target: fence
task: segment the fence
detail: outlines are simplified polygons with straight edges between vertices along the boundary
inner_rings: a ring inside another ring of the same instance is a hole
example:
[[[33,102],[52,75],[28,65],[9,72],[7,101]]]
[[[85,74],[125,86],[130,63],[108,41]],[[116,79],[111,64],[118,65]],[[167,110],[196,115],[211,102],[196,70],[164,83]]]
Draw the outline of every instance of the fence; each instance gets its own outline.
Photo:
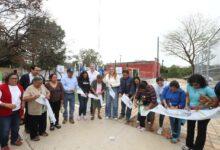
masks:
[[[214,84],[218,81],[220,81],[220,44],[219,44],[214,47],[210,47],[208,50],[200,52],[197,56],[196,61],[196,65],[195,72],[198,73],[199,73],[205,76],[211,85],[216,85]]]

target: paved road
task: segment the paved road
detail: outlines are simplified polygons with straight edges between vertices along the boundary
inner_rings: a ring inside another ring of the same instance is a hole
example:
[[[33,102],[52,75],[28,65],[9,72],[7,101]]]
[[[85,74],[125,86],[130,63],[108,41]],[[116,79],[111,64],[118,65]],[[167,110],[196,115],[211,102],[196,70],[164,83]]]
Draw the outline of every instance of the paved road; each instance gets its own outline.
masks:
[[[149,131],[143,132],[137,131],[137,129],[133,127],[126,125],[121,122],[113,120],[107,120],[105,119],[101,120],[97,120],[91,121],[90,120],[77,122],[74,125],[70,124],[63,125],[60,130],[56,130],[52,132],[49,132],[49,137],[42,137],[40,142],[33,142],[29,140],[29,136],[28,136],[23,133],[24,139],[26,139],[24,145],[18,148],[16,147],[11,147],[15,150],[161,150],[159,149],[168,150],[179,150],[181,146],[178,144],[172,144],[164,138],[153,133],[147,132]],[[20,130],[23,131],[23,129]]]

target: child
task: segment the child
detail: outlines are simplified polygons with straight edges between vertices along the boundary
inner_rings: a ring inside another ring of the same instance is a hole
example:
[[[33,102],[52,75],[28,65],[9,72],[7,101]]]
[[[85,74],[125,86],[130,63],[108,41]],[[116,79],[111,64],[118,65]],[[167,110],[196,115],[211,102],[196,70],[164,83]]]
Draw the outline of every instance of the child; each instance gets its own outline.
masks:
[[[96,80],[92,82],[91,89],[92,87],[92,92],[97,96],[102,96],[102,98],[106,89],[106,86],[101,75],[98,75]],[[101,108],[101,100],[95,99],[92,102],[92,115],[91,120],[94,120],[95,114],[96,109],[98,109],[98,118],[101,119],[102,119],[100,112]]]

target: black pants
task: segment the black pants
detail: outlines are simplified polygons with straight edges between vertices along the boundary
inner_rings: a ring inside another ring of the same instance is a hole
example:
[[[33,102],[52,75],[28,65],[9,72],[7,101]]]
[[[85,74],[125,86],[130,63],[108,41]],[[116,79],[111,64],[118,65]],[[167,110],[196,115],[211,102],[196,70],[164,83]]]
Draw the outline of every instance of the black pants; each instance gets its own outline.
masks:
[[[195,150],[203,150],[205,143],[206,139],[207,127],[210,120],[208,119],[209,120],[195,121],[187,121],[187,129],[186,146],[187,146],[192,149]],[[198,131],[195,143],[194,142],[195,127],[196,123],[197,121],[197,126],[198,130],[197,128]]]
[[[28,112],[28,105],[29,104],[25,103],[25,114],[24,119],[25,127],[25,131],[29,132],[30,131],[29,126],[30,126],[29,123],[30,121],[28,120],[30,120]]]
[[[93,103],[94,99],[92,97],[91,100],[90,112],[91,116],[93,113]]]
[[[163,125],[163,124],[165,116],[161,114],[160,113],[159,120],[159,127],[161,127],[162,129]]]
[[[54,102],[50,102],[50,104],[56,119],[56,121],[55,125],[58,125],[59,123],[59,114],[61,105],[61,101],[56,101]],[[50,124],[53,125],[53,123]]]
[[[138,117],[140,124],[141,127],[145,127],[145,120],[147,119],[148,122],[150,122],[154,119],[155,113],[151,112],[146,116],[142,116],[139,114],[138,113]]]
[[[121,102],[121,115],[123,118],[126,114],[126,120],[129,121],[131,116],[132,109],[128,108],[124,103],[125,102]]]
[[[84,115],[85,116],[86,115],[87,107],[88,98],[86,97],[82,97],[84,96],[79,95],[79,116]]]
[[[29,115],[30,123],[29,121],[30,137],[31,139],[35,138],[35,137],[40,135],[44,133],[46,130],[47,118],[47,114],[46,112],[44,113],[43,114],[38,116],[36,115]]]

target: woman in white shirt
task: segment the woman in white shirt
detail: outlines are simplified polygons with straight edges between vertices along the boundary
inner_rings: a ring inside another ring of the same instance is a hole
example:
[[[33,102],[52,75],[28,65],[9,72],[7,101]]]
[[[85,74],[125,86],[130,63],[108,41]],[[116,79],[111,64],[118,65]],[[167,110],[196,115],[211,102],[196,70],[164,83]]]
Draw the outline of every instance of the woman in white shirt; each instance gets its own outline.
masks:
[[[162,102],[162,101],[161,97],[165,87],[168,86],[168,83],[165,83],[164,79],[162,77],[158,77],[156,80],[157,85],[156,85],[155,89],[157,97],[157,101],[158,103],[163,105]],[[160,113],[159,120],[159,128],[157,132],[157,134],[161,135],[163,131],[163,124],[165,116],[161,114]]]
[[[11,149],[8,147],[9,135],[11,132],[11,144],[17,146],[23,145],[19,137],[19,128],[20,118],[23,114],[23,108],[21,104],[21,97],[23,93],[23,88],[19,85],[18,84],[18,78],[17,74],[13,73],[11,73],[6,77],[5,82],[4,84],[0,85],[0,142],[1,148],[2,150],[7,149]]]
[[[109,88],[107,88],[106,97],[107,95],[106,104],[106,108],[105,113],[106,119],[111,118],[117,119],[118,117],[118,89],[120,85],[120,78],[117,74],[114,68],[112,66],[109,70],[109,73],[105,75],[104,81],[107,87]]]

